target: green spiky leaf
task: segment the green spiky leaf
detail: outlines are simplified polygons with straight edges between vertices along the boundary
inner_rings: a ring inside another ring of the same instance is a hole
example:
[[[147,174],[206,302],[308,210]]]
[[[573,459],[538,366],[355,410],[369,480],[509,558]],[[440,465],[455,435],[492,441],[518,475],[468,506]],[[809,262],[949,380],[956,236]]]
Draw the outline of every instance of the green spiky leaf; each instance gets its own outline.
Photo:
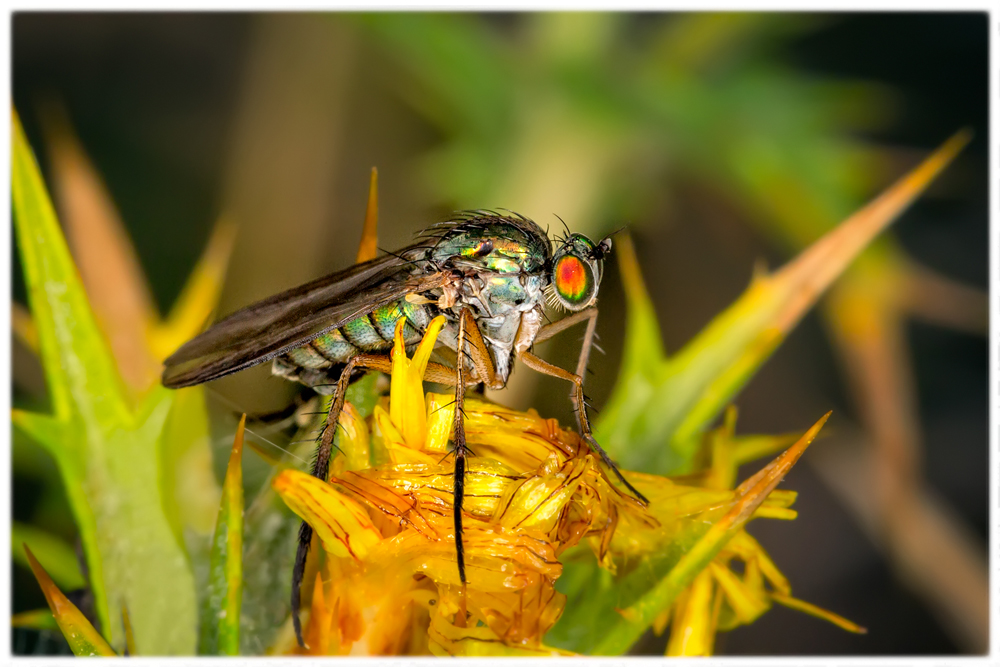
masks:
[[[246,418],[244,414],[237,428],[223,486],[222,495],[211,551],[208,591],[202,611],[199,653],[203,655],[239,655],[240,621],[243,583],[242,578],[243,521],[244,503],[242,468],[242,450]]]
[[[664,474],[687,473],[702,434],[773,352],[834,279],[838,277],[879,232],[894,220],[924,189],[970,139],[967,132],[957,134],[910,173],[774,274],[757,275],[743,295],[676,354],[664,359],[654,342],[653,329],[647,322],[627,331],[626,365],[597,429],[597,440],[614,453],[625,467]],[[648,311],[648,300],[636,279],[628,276],[636,271],[634,254],[622,254],[630,307]],[[647,315],[632,316],[634,322],[645,322]]]
[[[84,547],[98,623],[113,645],[124,646],[121,620],[110,612],[113,605],[128,604],[138,643],[151,654],[191,654],[195,644],[196,609],[193,578],[184,551],[176,539],[165,514],[160,455],[162,428],[173,403],[173,395],[161,387],[151,390],[134,409],[128,404],[114,360],[97,326],[31,150],[16,115],[13,119],[12,194],[16,237],[23,262],[30,307],[37,327],[41,361],[45,370],[52,408],[51,416],[14,410],[13,423],[49,451],[57,463]]]

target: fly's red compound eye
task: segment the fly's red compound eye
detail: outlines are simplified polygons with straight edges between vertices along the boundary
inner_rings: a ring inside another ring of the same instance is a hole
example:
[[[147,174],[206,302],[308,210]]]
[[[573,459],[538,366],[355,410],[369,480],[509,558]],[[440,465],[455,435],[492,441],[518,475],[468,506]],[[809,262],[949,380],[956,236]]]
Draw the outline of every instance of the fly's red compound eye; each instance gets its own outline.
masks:
[[[569,306],[576,306],[588,303],[592,298],[596,289],[593,271],[578,257],[574,255],[566,255],[557,261],[554,268],[554,286],[559,297]]]
[[[602,274],[603,257],[610,248],[610,244],[597,246],[583,235],[573,234],[569,238],[561,240],[561,244],[554,253],[550,281],[546,289],[546,298],[549,306],[572,311],[580,311],[592,305],[596,299]]]

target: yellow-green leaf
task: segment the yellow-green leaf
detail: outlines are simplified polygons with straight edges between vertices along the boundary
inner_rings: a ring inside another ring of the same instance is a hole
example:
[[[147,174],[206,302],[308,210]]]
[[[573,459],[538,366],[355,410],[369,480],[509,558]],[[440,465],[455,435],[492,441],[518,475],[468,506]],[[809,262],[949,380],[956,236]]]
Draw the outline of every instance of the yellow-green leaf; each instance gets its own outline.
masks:
[[[163,504],[179,542],[183,542],[183,531],[187,527],[200,535],[208,536],[213,532],[219,505],[220,489],[214,473],[209,428],[209,417],[205,402],[205,388],[201,386],[183,388],[173,392],[174,401],[161,438],[164,489],[171,501]]]
[[[51,416],[14,410],[13,423],[47,449],[56,461],[84,548],[98,623],[116,647],[124,643],[119,615],[111,616],[111,602],[128,604],[139,644],[151,654],[190,654],[196,643],[196,608],[193,576],[187,559],[165,516],[159,441],[174,395],[161,387],[153,389],[134,407],[128,402],[110,350],[98,328],[56,218],[36,162],[15,114],[13,118],[12,194],[16,236],[23,261],[26,283],[53,411]]]
[[[18,613],[11,616],[11,626],[14,628],[25,628],[39,630],[49,630],[58,631],[59,627],[49,608],[44,608]],[[27,564],[27,557],[25,561]]]
[[[626,338],[624,348],[621,376],[638,375],[653,378],[655,363],[661,363],[666,356],[655,311],[641,274],[633,243],[630,236],[623,234],[615,249],[618,259],[628,308],[626,318]]]
[[[701,523],[709,526],[691,547],[679,558],[666,575],[634,602],[620,611],[620,618],[603,632],[594,652],[603,655],[616,655],[625,652],[694,579],[726,544],[745,524],[767,496],[783,478],[813,440],[829,416],[829,412],[804,434],[802,438],[774,461],[736,488],[737,498],[720,518],[718,510],[711,510],[701,518]]]
[[[28,562],[45,596],[56,622],[75,655],[80,656],[98,656],[111,657],[116,655],[109,645],[74,604],[66,598],[45,571],[25,543],[24,548]]]
[[[364,223],[362,232],[362,236],[356,258],[357,264],[376,258],[378,250],[378,234],[377,230],[378,214],[378,182],[377,169],[373,167],[371,171],[369,193]]]
[[[133,632],[130,616],[129,617],[127,606],[123,605],[122,608],[122,621],[124,630],[126,646],[126,654],[129,656],[134,656],[138,655]]]
[[[18,118],[14,113],[12,141],[12,196],[16,236],[27,283],[29,304],[38,332],[39,344],[54,413],[57,418],[67,418],[74,412],[71,402],[75,403],[78,411],[103,424],[125,421],[128,410],[113,360],[99,332],[77,272],[62,234],[32,151],[28,145]]]
[[[73,253],[92,308],[114,356],[118,370],[133,397],[141,395],[157,381],[160,365],[146,343],[146,330],[158,317],[151,293],[124,225],[103,181],[74,134],[66,114],[54,111],[45,115],[53,190]]]
[[[149,344],[156,358],[163,359],[204,329],[217,305],[229,260],[236,237],[237,226],[230,220],[224,218],[219,220],[199,261],[166,319],[156,323],[149,329]]]

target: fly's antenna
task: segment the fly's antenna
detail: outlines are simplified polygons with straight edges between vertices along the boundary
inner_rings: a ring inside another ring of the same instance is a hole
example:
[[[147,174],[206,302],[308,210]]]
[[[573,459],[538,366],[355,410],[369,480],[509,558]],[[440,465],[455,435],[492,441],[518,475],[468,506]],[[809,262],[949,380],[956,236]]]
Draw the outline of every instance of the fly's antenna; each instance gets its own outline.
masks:
[[[562,225],[565,232],[565,236],[557,236],[556,240],[559,245],[565,245],[569,240],[572,236],[572,232],[562,217],[554,213],[553,215],[559,220]]]
[[[567,237],[571,236],[572,233],[566,222],[558,214],[554,214],[556,218],[560,221],[563,226],[566,233]]]
[[[610,253],[612,246],[612,237],[626,230],[628,227],[623,225],[614,231],[605,236],[597,245],[591,254],[594,259],[603,259]]]

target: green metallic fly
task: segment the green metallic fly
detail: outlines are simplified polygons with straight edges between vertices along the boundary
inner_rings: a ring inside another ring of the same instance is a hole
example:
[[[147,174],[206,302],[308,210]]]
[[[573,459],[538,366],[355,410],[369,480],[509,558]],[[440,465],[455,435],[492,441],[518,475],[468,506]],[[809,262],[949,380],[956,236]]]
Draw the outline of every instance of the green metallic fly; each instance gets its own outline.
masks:
[[[597,243],[580,234],[569,234],[553,243],[536,223],[517,214],[472,210],[421,232],[414,244],[271,297],[229,315],[186,344],[166,360],[162,384],[171,388],[197,385],[273,359],[273,373],[304,384],[332,398],[311,474],[324,480],[328,475],[335,428],[353,372],[365,369],[390,372],[390,352],[397,323],[402,319],[404,340],[410,353],[433,318],[443,314],[447,321],[437,340],[441,352],[454,354],[454,367],[436,362],[428,365],[425,380],[456,386],[454,436],[454,520],[460,581],[466,582],[462,533],[462,511],[467,450],[462,409],[466,387],[482,384],[494,390],[505,387],[515,359],[538,372],[571,382],[580,435],[639,502],[649,502],[628,482],[592,436],[583,394],[583,378],[596,324],[596,299],[611,241],[607,238]],[[584,320],[588,325],[576,373],[570,373],[533,355],[532,345]],[[312,533],[310,525],[302,523],[292,582],[292,620],[300,645],[302,637],[298,614],[301,584]],[[569,311],[565,318],[544,326],[543,301],[552,309]]]

